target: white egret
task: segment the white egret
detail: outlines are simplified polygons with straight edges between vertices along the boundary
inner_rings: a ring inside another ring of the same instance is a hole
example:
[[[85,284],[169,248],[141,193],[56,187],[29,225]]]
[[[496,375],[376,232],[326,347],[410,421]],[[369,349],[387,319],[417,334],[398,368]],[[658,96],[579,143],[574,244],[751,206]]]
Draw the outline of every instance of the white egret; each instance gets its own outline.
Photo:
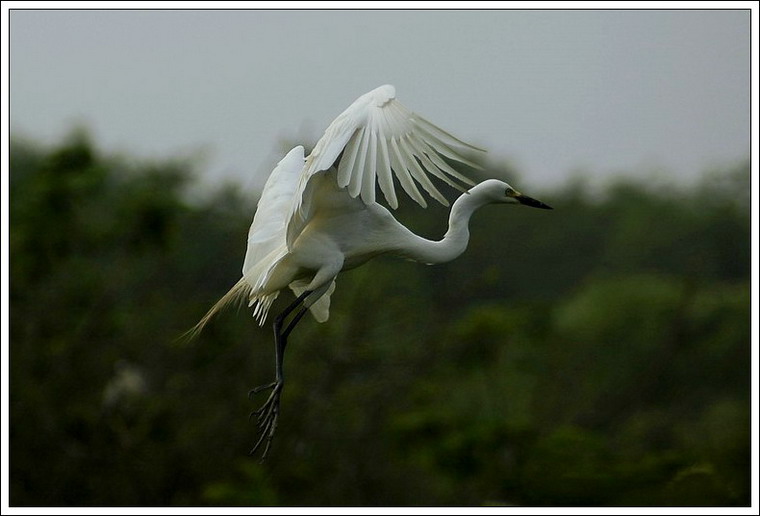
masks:
[[[518,192],[505,182],[489,179],[469,189],[454,202],[450,212],[448,230],[440,241],[432,241],[416,235],[396,220],[388,209],[376,202],[376,182],[391,209],[398,206],[394,178],[407,194],[424,208],[427,202],[418,189],[417,182],[429,196],[448,207],[448,202],[431,181],[430,175],[463,191],[461,184],[474,185],[472,181],[452,168],[446,159],[480,169],[462,154],[469,151],[483,151],[463,142],[407,109],[396,100],[394,86],[384,85],[360,97],[332,122],[307,158],[302,146],[295,147],[280,161],[266,182],[248,236],[248,243],[240,280],[219,300],[196,326],[199,331],[215,313],[230,302],[246,298],[260,324],[264,324],[271,306],[280,293],[289,287],[297,298],[274,319],[276,368],[274,382],[252,389],[252,394],[271,389],[269,397],[260,409],[256,411],[259,436],[251,455],[265,442],[262,459],[267,455],[278,421],[280,398],[284,386],[283,359],[288,337],[308,309],[319,323],[328,320],[330,300],[338,273],[358,266],[379,255],[389,253],[427,264],[447,262],[459,256],[467,247],[469,236],[468,223],[473,212],[488,203],[518,204],[550,210],[546,204]],[[297,310],[288,325],[283,328],[286,318]]]

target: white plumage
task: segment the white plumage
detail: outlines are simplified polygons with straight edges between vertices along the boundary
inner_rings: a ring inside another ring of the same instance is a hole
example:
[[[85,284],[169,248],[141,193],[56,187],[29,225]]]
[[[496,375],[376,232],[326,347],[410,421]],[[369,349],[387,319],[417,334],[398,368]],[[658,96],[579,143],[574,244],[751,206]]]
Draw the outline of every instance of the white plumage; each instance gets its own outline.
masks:
[[[545,204],[519,193],[502,181],[491,179],[476,185],[458,198],[451,209],[448,230],[441,241],[433,241],[417,236],[396,220],[390,211],[376,201],[378,186],[390,208],[398,208],[396,184],[423,208],[428,204],[417,185],[428,195],[445,206],[449,203],[433,183],[437,179],[461,190],[474,183],[446,162],[451,160],[479,168],[463,155],[479,149],[462,141],[408,110],[395,99],[395,88],[386,84],[361,96],[333,121],[307,158],[302,146],[295,147],[278,163],[265,185],[248,236],[248,243],[241,278],[229,292],[219,300],[195,327],[198,332],[217,311],[230,302],[247,297],[259,324],[265,323],[272,304],[283,289],[290,288],[298,298],[275,318],[276,381],[254,390],[272,389],[271,395],[257,414],[260,437],[252,452],[266,439],[266,454],[276,427],[280,395],[283,386],[282,361],[287,337],[308,308],[317,321],[324,322],[329,318],[330,299],[340,272],[360,265],[380,254],[390,253],[428,264],[445,262],[454,259],[466,249],[469,237],[468,223],[471,215],[480,207],[490,203],[519,204],[548,209]],[[297,313],[283,331],[284,320],[297,308]]]
[[[309,187],[317,175],[331,174],[337,186],[352,198],[360,198],[365,206],[376,205],[376,186],[380,188],[389,206],[395,210],[399,205],[393,177],[406,193],[424,208],[428,205],[417,184],[431,197],[445,206],[450,204],[435,186],[430,175],[458,189],[474,184],[471,180],[451,167],[444,158],[458,161],[474,168],[481,168],[463,155],[467,151],[484,151],[462,141],[410,111],[395,99],[395,87],[385,84],[359,97],[330,124],[308,157],[304,158],[304,148],[300,145],[291,150],[278,164],[265,184],[249,233],[241,280],[203,320],[201,326],[223,305],[246,294],[259,324],[264,324],[271,306],[280,293],[269,285],[274,270],[294,247],[296,241],[313,217],[315,200]],[[321,303],[314,295],[308,304],[315,318],[322,323],[329,317],[329,296],[334,288],[334,280],[324,291]],[[311,283],[300,277],[289,283],[290,288],[299,296]],[[331,168],[340,156],[337,168]]]
[[[393,182],[394,175],[406,193],[425,208],[426,202],[414,183],[418,181],[426,192],[447,207],[448,203],[427,176],[432,175],[457,188],[462,189],[451,177],[469,185],[475,184],[444,162],[441,155],[479,169],[479,166],[462,156],[462,150],[483,150],[463,142],[405,108],[395,97],[395,87],[384,85],[361,96],[332,122],[307,159],[300,185],[301,192],[312,176],[331,167],[339,155],[343,153],[337,172],[337,183],[353,197],[360,195],[366,204],[375,202],[376,180],[389,205],[394,209],[399,206]]]

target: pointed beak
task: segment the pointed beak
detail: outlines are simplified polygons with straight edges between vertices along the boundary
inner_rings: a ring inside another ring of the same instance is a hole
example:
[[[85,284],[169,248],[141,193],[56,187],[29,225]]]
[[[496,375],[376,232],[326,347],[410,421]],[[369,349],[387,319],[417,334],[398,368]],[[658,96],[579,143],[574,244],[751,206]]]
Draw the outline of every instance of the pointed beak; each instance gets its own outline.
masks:
[[[546,204],[536,199],[517,193],[514,197],[518,202],[524,205],[536,208],[545,209],[554,209]]]

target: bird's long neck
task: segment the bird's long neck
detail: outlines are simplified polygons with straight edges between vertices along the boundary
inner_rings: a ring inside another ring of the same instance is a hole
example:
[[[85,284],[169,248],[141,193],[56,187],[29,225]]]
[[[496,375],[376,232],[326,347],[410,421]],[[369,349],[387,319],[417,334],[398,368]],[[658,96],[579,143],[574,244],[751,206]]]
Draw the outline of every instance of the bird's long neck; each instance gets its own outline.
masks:
[[[448,229],[443,238],[438,241],[429,240],[409,232],[408,239],[400,254],[413,260],[428,264],[443,263],[454,259],[464,252],[467,247],[469,239],[469,223],[471,215],[479,208],[489,203],[487,199],[475,191],[461,195],[454,203],[450,212]]]

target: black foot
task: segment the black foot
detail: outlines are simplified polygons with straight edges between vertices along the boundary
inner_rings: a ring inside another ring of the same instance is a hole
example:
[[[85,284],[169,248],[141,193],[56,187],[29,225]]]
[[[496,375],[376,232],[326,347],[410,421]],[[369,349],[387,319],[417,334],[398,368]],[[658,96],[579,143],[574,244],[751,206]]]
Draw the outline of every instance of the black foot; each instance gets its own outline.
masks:
[[[258,440],[249,453],[249,455],[254,455],[261,445],[265,444],[260,463],[264,461],[268,453],[276,429],[279,412],[280,396],[283,386],[283,382],[274,382],[269,384],[263,385],[249,391],[249,397],[268,389],[273,389],[266,401],[259,409],[252,412],[249,417],[257,416],[257,432]]]

